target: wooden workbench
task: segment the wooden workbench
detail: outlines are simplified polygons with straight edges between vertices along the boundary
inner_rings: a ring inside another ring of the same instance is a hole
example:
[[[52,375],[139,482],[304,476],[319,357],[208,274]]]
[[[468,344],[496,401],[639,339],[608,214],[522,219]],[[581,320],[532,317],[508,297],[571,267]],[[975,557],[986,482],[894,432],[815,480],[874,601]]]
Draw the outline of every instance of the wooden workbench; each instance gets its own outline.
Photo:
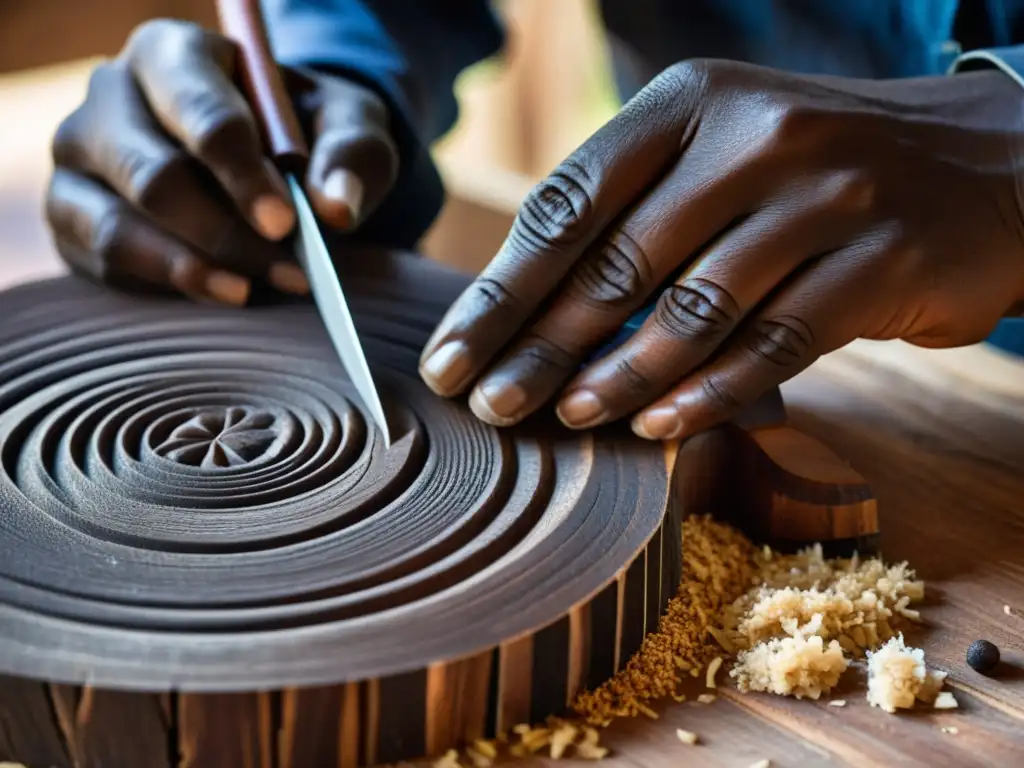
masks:
[[[921,643],[931,664],[947,671],[961,708],[953,712],[887,715],[866,705],[862,686],[851,685],[846,708],[722,691],[711,706],[688,702],[659,708],[661,719],[616,723],[604,739],[615,750],[604,766],[747,766],[766,757],[776,766],[861,765],[896,766],[1024,766],[1024,620],[1003,613],[1005,603],[1024,609],[1024,364],[985,347],[931,353],[900,344],[858,343],[821,361],[783,389],[794,423],[845,456],[870,481],[880,498],[884,555],[891,560],[908,559],[928,583],[927,628],[912,639]],[[44,151],[39,132],[23,130],[7,148],[0,196],[0,286],[61,271],[37,216],[44,175],[21,167],[22,161]],[[1009,664],[1000,679],[987,679],[965,667],[964,650],[980,636],[999,644]],[[49,122],[68,98],[57,84],[48,95],[19,100],[20,116],[39,112],[39,122]],[[674,735],[678,726],[700,734],[699,746],[683,746]],[[956,726],[957,735],[941,733],[941,726]]]
[[[928,663],[951,673],[946,683],[961,704],[957,711],[888,715],[866,705],[863,682],[851,678],[845,709],[760,695],[742,695],[724,688],[711,706],[688,702],[659,707],[660,719],[617,722],[604,739],[617,755],[606,766],[747,766],[765,757],[775,766],[1024,766],[1024,619],[1004,614],[1004,604],[1024,609],[1024,363],[985,347],[933,352],[898,343],[858,343],[824,359],[782,389],[795,424],[830,445],[868,478],[879,497],[883,551],[887,560],[908,560],[927,582],[926,628],[911,638],[925,649]],[[963,657],[968,644],[983,637],[999,645],[1007,663],[997,679],[986,678],[967,667]],[[699,733],[702,745],[685,747],[675,738],[676,727]],[[943,725],[958,728],[956,735],[942,733]]]

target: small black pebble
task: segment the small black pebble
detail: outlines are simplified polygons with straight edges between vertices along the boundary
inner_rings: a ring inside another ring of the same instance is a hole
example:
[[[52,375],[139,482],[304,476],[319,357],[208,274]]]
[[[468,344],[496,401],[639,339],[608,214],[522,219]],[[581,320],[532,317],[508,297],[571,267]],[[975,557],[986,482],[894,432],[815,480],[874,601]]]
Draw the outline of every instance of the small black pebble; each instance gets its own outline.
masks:
[[[985,673],[990,671],[996,667],[1000,660],[1000,652],[997,646],[986,640],[977,640],[971,644],[967,650],[966,659],[969,666],[978,672]]]

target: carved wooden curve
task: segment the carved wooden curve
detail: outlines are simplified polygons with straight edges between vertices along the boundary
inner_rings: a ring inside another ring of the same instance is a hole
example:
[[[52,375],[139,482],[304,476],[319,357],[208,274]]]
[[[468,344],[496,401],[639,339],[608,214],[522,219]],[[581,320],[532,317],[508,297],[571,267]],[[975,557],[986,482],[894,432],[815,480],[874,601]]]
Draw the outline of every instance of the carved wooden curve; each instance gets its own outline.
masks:
[[[70,278],[24,286],[0,295],[0,740],[0,757],[36,766],[349,767],[418,756],[563,710],[581,687],[601,684],[637,649],[679,581],[680,511],[670,508],[666,450],[618,430],[577,436],[543,421],[502,432],[478,423],[463,405],[432,396],[415,375],[418,352],[442,311],[466,280],[418,258],[374,256],[365,271],[344,277],[397,439],[387,453],[347,382],[312,306],[290,305],[235,311],[119,295]]]
[[[0,759],[61,768],[308,768],[357,766],[417,757],[561,711],[582,687],[597,687],[635,652],[679,583],[681,517],[699,511],[725,515],[764,539],[799,543],[822,538],[865,544],[875,531],[874,502],[863,481],[818,445],[809,462],[796,458],[781,406],[745,425],[722,427],[675,448],[639,441],[620,428],[575,435],[542,419],[506,431],[478,423],[463,405],[433,397],[415,375],[418,350],[468,278],[406,255],[372,254],[346,260],[344,281],[396,439],[387,453],[343,374],[313,307],[296,304],[238,311],[120,295],[71,278],[22,286],[0,297]]]

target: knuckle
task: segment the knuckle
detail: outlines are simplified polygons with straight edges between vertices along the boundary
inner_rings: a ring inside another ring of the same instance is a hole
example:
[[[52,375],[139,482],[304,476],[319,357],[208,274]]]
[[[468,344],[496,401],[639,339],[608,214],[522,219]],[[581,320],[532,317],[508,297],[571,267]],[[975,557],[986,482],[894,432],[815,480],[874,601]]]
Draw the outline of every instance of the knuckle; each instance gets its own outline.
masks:
[[[118,156],[118,176],[125,181],[122,186],[129,201],[138,208],[151,212],[160,212],[164,202],[179,195],[174,194],[185,187],[185,178],[187,174],[188,158],[184,151],[168,148],[155,154],[136,147],[124,147]]]
[[[655,392],[655,382],[649,377],[640,372],[627,358],[621,358],[614,363],[614,377],[623,383],[623,390],[629,392],[631,396],[641,400],[649,399]]]
[[[613,308],[632,303],[643,296],[650,281],[650,262],[640,245],[624,232],[616,231],[593,253],[583,260],[571,279],[569,291],[572,295],[594,305]]]
[[[651,84],[662,83],[676,92],[701,91],[705,89],[710,82],[715,63],[705,59],[696,58],[681,61],[674,64],[665,69]]]
[[[184,44],[188,45],[201,43],[206,35],[205,31],[199,26],[193,23],[181,20],[168,18],[154,18],[139,24],[131,33],[124,48],[130,58],[143,51],[150,52],[156,52],[162,50],[168,45],[177,46]]]
[[[58,126],[54,134],[51,144],[51,155],[55,166],[73,166],[78,164],[81,149],[83,116],[81,106],[69,114]]]
[[[104,207],[90,224],[87,242],[88,249],[108,263],[112,261],[117,253],[122,249],[126,236],[126,218],[119,206],[112,204]]]
[[[868,212],[874,207],[877,196],[877,182],[872,175],[862,170],[849,170],[837,173],[833,179],[834,190],[833,197],[836,203],[845,209],[857,212]]]
[[[717,285],[707,280],[694,278],[669,287],[660,298],[655,309],[655,322],[671,336],[675,337],[713,340],[726,335],[738,321],[739,307],[729,293]]]
[[[735,413],[741,406],[741,402],[730,390],[727,386],[717,381],[714,376],[709,375],[702,378],[701,387],[706,399],[719,411],[725,413]]]
[[[781,316],[759,321],[752,327],[747,340],[747,346],[756,357],[780,367],[788,368],[803,363],[810,355],[814,345],[814,335],[807,323],[794,316]]]
[[[584,164],[574,159],[565,160],[547,179],[538,185],[528,194],[521,207],[513,231],[518,239],[525,241],[522,245],[531,250],[538,247],[559,249],[571,246],[584,235],[591,216],[593,179]]]
[[[552,370],[563,371],[572,368],[575,364],[576,359],[572,351],[549,338],[534,332],[529,332],[523,339],[519,353],[520,358],[530,361],[534,370]]]
[[[177,42],[195,35],[199,28],[188,22],[167,18],[156,18],[147,20],[135,27],[128,37],[122,53],[122,57],[133,62],[138,62],[142,53],[148,57],[163,50],[170,41]]]
[[[90,103],[107,90],[112,79],[116,77],[120,77],[124,70],[120,63],[107,61],[99,64],[91,71],[87,82],[86,97],[86,103]]]
[[[314,147],[314,162],[319,169],[324,170],[340,165],[350,166],[363,180],[378,180],[388,189],[396,182],[399,170],[399,152],[394,140],[388,133],[376,127],[362,125],[330,128],[320,134]]]
[[[816,142],[820,142],[831,130],[831,121],[828,112],[819,109],[784,101],[779,101],[762,112],[764,137],[762,142],[764,149],[776,152],[799,152],[804,151]]]
[[[68,226],[68,206],[62,189],[64,185],[61,178],[62,172],[58,169],[51,176],[48,182],[44,199],[44,217],[51,228],[58,235]]]
[[[502,282],[494,278],[486,276],[481,276],[473,283],[473,289],[482,305],[481,314],[492,310],[511,311],[515,309],[519,303],[518,299],[508,290]]]
[[[672,65],[659,74],[638,97],[643,99],[642,108],[644,112],[663,115],[672,123],[678,125],[688,125],[692,123],[694,114],[698,113],[712,90],[716,66],[715,62],[702,59],[688,59]]]
[[[248,115],[240,106],[233,103],[222,94],[197,83],[184,86],[174,95],[172,110],[180,116],[188,134],[190,149],[198,156],[205,159],[239,155],[240,152],[249,152],[254,149],[255,135]]]

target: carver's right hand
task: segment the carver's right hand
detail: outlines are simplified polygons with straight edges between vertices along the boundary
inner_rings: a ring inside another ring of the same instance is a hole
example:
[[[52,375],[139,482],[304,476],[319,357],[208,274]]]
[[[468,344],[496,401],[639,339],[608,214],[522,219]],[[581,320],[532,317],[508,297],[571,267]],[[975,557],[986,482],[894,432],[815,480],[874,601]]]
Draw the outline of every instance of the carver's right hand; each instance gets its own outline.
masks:
[[[156,19],[137,27],[119,56],[94,70],[85,101],[60,125],[53,142],[54,173],[47,193],[46,212],[60,254],[72,268],[109,283],[159,285],[195,298],[236,305],[246,304],[253,281],[262,281],[288,293],[306,293],[309,283],[281,241],[295,225],[295,215],[281,175],[266,158],[254,115],[234,82],[236,49],[228,39],[186,22]],[[325,224],[344,230],[355,228],[389,194],[398,170],[398,154],[390,133],[388,108],[373,91],[340,77],[319,72],[284,71],[303,121],[312,127],[311,156],[305,184],[315,210]]]

